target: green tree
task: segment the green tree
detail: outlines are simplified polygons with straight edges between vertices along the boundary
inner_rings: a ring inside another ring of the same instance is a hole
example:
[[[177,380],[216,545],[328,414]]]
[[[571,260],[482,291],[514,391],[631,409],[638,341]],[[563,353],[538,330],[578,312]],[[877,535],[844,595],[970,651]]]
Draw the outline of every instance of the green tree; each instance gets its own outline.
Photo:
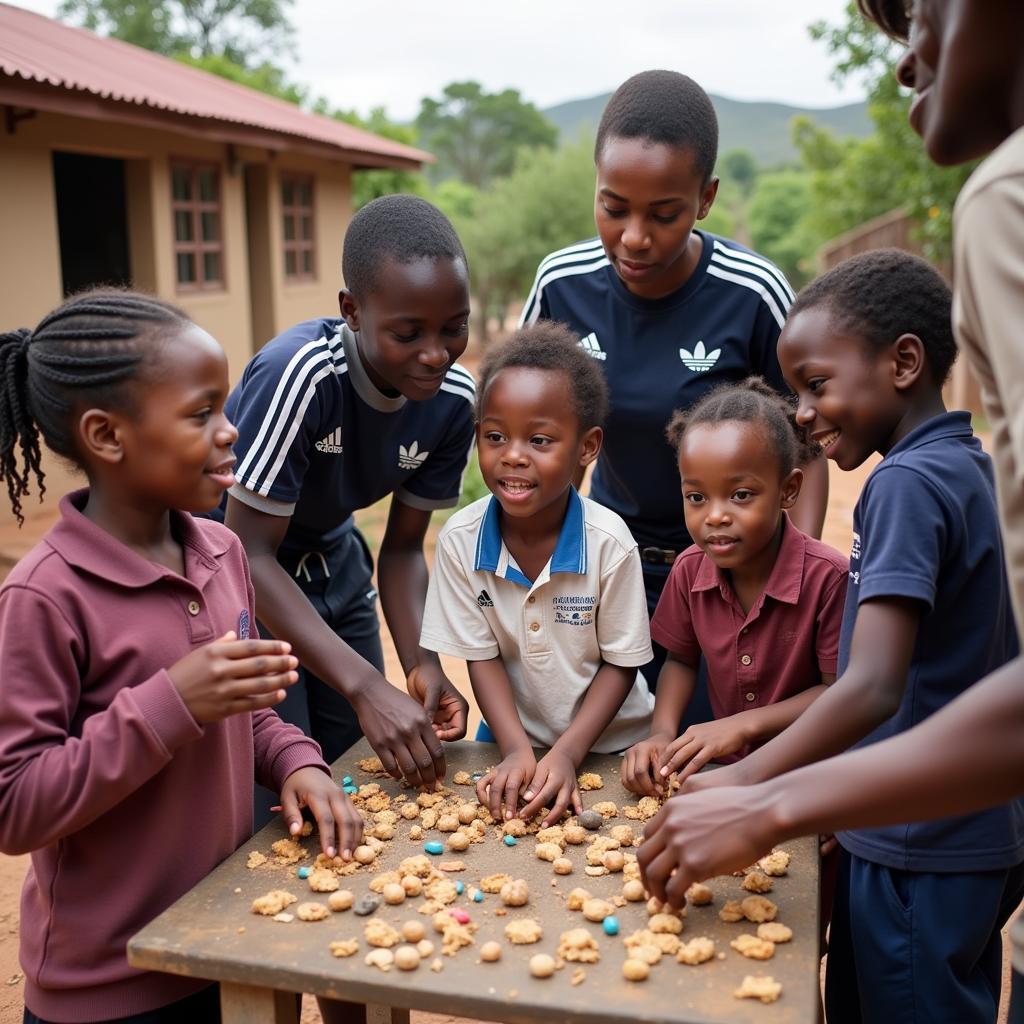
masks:
[[[245,67],[257,67],[291,49],[294,34],[286,12],[294,0],[62,0],[57,15],[93,31],[125,41],[168,56],[188,55],[194,58],[220,56]]]
[[[466,249],[482,340],[488,341],[487,320],[491,315],[502,319],[509,303],[526,296],[540,260],[548,253],[594,233],[593,214],[594,169],[590,144],[582,141],[553,151],[545,148],[521,151],[512,173],[483,191],[453,180],[441,183],[430,196],[451,218]]]
[[[719,158],[716,169],[719,175],[724,179],[735,184],[743,196],[749,196],[753,189],[758,175],[758,169],[755,157],[749,150],[738,148],[727,151]]]
[[[758,180],[746,211],[747,225],[752,247],[777,264],[794,287],[800,287],[814,275],[814,255],[821,240],[808,223],[804,214],[809,204],[811,174],[801,171],[783,171],[762,175]]]
[[[910,100],[898,87],[893,73],[901,48],[858,14],[854,2],[850,2],[842,24],[834,26],[819,21],[809,29],[813,38],[823,42],[837,61],[833,77],[840,84],[851,77],[863,78],[868,90],[869,114],[876,128],[873,137],[858,141],[838,141],[828,132],[801,121],[795,125],[795,139],[805,166],[812,171],[809,223],[824,239],[848,230],[890,209],[902,206],[916,223],[918,237],[927,256],[937,262],[948,258],[951,245],[951,215],[956,196],[973,167],[941,168],[932,165],[906,118]]]
[[[511,174],[515,165],[517,152],[524,148],[554,149],[558,135],[557,129],[530,103],[523,100],[517,90],[507,89],[499,93],[485,93],[478,82],[452,82],[443,91],[441,99],[423,98],[416,122],[423,145],[438,157],[437,169],[433,176],[437,179],[452,175],[477,188],[484,188],[497,178]]]
[[[289,81],[283,70],[266,61],[251,68],[237,63],[225,55],[217,54],[201,57],[180,54],[174,59],[226,79],[275,97],[300,106],[304,105],[308,99],[308,90],[304,87]]]

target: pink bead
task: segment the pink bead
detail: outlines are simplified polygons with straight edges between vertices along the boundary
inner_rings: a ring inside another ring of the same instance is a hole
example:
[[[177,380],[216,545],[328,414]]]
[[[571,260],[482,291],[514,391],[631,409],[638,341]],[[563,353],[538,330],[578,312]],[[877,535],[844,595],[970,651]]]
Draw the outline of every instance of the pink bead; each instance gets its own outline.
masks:
[[[449,914],[460,924],[464,925],[469,924],[471,920],[470,916],[466,911],[459,908],[453,908],[449,910]]]

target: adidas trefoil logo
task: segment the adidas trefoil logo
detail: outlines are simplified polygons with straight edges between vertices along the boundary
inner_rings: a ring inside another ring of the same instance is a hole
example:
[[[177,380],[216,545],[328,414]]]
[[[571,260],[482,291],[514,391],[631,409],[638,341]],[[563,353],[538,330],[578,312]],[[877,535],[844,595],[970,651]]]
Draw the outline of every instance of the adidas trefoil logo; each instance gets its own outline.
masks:
[[[420,452],[418,448],[418,442],[414,440],[407,450],[404,445],[399,444],[399,449],[398,464],[400,468],[412,470],[419,468],[428,457],[430,453],[429,451]]]
[[[580,340],[579,345],[593,358],[602,361],[606,360],[606,354],[602,349],[596,334],[592,332]]]
[[[684,348],[679,348],[679,355],[682,361],[689,369],[700,373],[708,371],[717,361],[721,352],[721,348],[717,348],[707,353],[703,340],[698,340],[692,352]]]
[[[482,608],[489,608],[494,607],[493,601],[487,591],[483,588],[477,598],[477,603]]]
[[[343,450],[341,434],[341,427],[337,427],[330,435],[315,443],[315,448],[322,453],[331,454],[342,454]]]

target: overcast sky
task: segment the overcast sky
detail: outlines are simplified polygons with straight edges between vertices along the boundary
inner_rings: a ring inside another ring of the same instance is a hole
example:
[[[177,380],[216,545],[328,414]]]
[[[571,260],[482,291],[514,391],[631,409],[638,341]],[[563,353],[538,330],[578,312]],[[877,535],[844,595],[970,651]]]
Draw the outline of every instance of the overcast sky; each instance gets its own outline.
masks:
[[[806,27],[815,20],[840,21],[846,0],[530,0],[377,0],[352,3],[342,0],[295,0],[290,14],[297,31],[297,60],[286,63],[290,75],[339,106],[365,112],[382,104],[394,120],[412,120],[424,95],[437,96],[450,81],[475,79],[491,92],[511,86],[540,107],[611,91],[630,74],[652,67],[672,68],[690,74],[710,92],[738,99],[776,100],[802,106],[830,106],[863,98],[860,83],[848,82],[841,91],[829,78],[832,63],[823,44],[810,40]],[[17,5],[53,16],[60,0],[16,0]]]

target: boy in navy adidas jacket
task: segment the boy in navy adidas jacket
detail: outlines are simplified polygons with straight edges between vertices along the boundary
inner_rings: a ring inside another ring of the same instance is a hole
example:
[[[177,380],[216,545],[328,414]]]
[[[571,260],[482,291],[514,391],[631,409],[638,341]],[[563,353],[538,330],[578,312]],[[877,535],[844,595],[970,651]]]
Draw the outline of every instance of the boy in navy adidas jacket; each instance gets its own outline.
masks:
[[[794,294],[780,271],[769,261],[733,242],[694,228],[707,215],[716,197],[717,118],[709,97],[696,82],[677,72],[658,70],[635,75],[618,88],[604,111],[594,147],[597,176],[595,219],[600,236],[551,254],[541,264],[522,315],[521,326],[546,318],[568,324],[604,371],[612,397],[603,448],[593,473],[590,496],[624,518],[641,551],[649,612],[652,616],[676,556],[693,542],[686,530],[675,453],[663,433],[675,410],[687,408],[717,385],[760,375],[781,393],[789,394],[776,357],[776,343]],[[827,472],[820,458],[807,466],[800,500],[792,512],[793,522],[808,535],[820,537],[827,494]],[[699,685],[685,724],[711,719],[704,685]],[[656,645],[656,658],[643,672],[653,691],[665,651]]]
[[[367,205],[355,215],[345,236],[340,315],[297,324],[265,345],[249,363],[226,408],[238,429],[236,481],[227,498],[225,520],[246,547],[257,595],[257,610],[267,632],[290,642],[300,662],[300,680],[277,710],[318,741],[329,764],[365,733],[387,771],[416,785],[432,786],[446,774],[441,740],[460,739],[465,731],[467,705],[444,674],[437,656],[418,647],[428,576],[422,543],[433,509],[455,506],[473,438],[474,381],[469,373],[453,365],[468,344],[468,268],[460,241],[444,214],[417,196],[389,195]],[[353,513],[389,495],[393,496],[377,568],[381,603],[415,702],[384,679],[371,556],[353,521]]]

